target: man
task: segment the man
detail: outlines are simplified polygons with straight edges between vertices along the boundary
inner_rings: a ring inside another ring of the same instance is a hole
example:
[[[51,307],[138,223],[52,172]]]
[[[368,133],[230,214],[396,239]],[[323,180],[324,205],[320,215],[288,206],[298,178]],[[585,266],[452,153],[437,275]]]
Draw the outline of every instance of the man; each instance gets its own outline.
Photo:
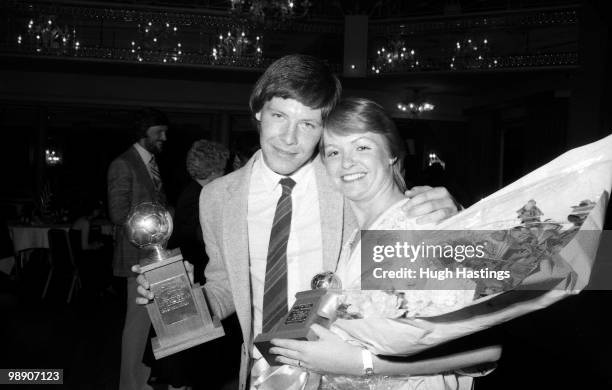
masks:
[[[168,120],[161,111],[147,107],[138,113],[136,122],[137,140],[131,147],[112,162],[108,171],[108,193],[109,215],[115,225],[115,242],[113,264],[113,271],[115,276],[126,278],[127,288],[127,309],[122,338],[120,381],[120,389],[139,390],[151,387],[146,384],[150,373],[150,368],[142,363],[142,359],[149,331],[150,321],[144,307],[135,304],[136,286],[136,275],[131,271],[131,267],[138,263],[141,258],[145,256],[145,252],[130,243],[125,230],[125,222],[131,209],[142,202],[150,202],[167,203],[155,157],[162,151],[168,128]]]
[[[222,319],[235,311],[239,319],[244,339],[240,376],[240,389],[246,388],[252,363],[255,377],[266,364],[253,346],[253,337],[264,331],[289,309],[296,292],[310,289],[311,277],[323,271],[334,271],[342,244],[355,226],[352,216],[340,193],[334,190],[317,153],[317,148],[322,132],[322,122],[339,99],[341,91],[340,82],[322,61],[310,56],[290,55],[280,59],[271,65],[256,83],[250,98],[250,107],[259,132],[261,149],[240,169],[204,187],[200,197],[200,219],[209,260],[205,273],[206,279],[205,289],[212,311]],[[414,192],[416,214],[428,214],[427,219],[440,219],[457,211],[453,201],[444,189],[425,190],[421,188]],[[144,278],[140,275],[138,291],[147,298],[137,298],[142,305],[153,297]]]

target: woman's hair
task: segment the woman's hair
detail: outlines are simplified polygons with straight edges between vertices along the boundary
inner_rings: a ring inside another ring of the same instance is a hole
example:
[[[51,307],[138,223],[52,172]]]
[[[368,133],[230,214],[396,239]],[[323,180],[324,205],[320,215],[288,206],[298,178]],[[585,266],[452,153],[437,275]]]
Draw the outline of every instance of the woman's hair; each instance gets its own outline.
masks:
[[[394,182],[403,193],[406,189],[406,184],[404,178],[404,159],[407,153],[404,141],[401,137],[393,121],[379,104],[367,99],[359,98],[345,98],[340,101],[330,113],[324,121],[324,129],[333,134],[350,134],[370,132],[382,135],[386,142],[386,147],[390,154],[395,160],[392,166]],[[320,145],[320,150],[324,147],[322,138]],[[325,154],[321,152],[324,159]]]
[[[290,98],[296,100],[304,105],[313,109],[321,109],[323,118],[328,114],[339,99],[341,92],[341,85],[338,79],[323,61],[313,56],[295,54],[282,57],[270,65],[256,83],[252,91],[249,102],[251,111],[254,114],[261,111],[265,103],[275,97],[286,99]]]
[[[226,163],[229,157],[229,151],[227,147],[218,143],[202,139],[194,142],[191,148],[188,152],[186,160],[187,171],[194,180],[207,178],[212,174],[216,172],[223,174]]]

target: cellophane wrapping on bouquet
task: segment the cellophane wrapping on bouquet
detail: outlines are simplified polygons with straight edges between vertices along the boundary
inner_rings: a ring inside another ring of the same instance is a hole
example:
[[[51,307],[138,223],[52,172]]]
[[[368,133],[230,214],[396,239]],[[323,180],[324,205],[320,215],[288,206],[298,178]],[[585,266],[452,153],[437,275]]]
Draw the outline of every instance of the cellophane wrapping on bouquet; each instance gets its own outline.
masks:
[[[442,241],[466,240],[474,242],[486,240],[490,243],[488,256],[484,259],[471,259],[461,265],[475,270],[488,269],[508,271],[510,276],[503,283],[493,279],[475,279],[471,289],[457,289],[456,280],[443,281],[431,291],[344,291],[339,297],[338,318],[331,328],[346,340],[359,345],[378,355],[409,356],[438,345],[485,329],[537,310],[545,308],[566,297],[578,293],[587,286],[599,244],[612,181],[612,135],[602,140],[571,150],[435,227]],[[327,375],[322,380],[327,389],[374,388],[394,389],[401,384],[401,378],[384,377],[368,379]],[[443,259],[438,262],[439,267],[453,266]],[[448,291],[444,289],[444,283],[449,283]]]

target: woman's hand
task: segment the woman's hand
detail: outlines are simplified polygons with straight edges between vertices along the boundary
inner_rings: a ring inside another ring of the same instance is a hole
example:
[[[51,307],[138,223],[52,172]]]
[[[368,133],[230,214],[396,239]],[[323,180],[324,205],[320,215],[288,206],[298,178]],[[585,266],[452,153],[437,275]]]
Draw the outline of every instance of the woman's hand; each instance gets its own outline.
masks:
[[[270,353],[277,354],[276,361],[280,363],[304,368],[315,372],[358,376],[363,374],[363,365],[361,355],[361,348],[347,343],[338,336],[329,330],[317,324],[313,324],[310,329],[320,338],[316,341],[303,341],[287,339],[272,339],[271,342],[275,347],[270,348]]]
[[[416,186],[405,192],[406,196],[410,197],[410,200],[402,207],[410,217],[419,217],[416,221],[418,224],[437,223],[458,213],[461,207],[452,196],[445,187]]]

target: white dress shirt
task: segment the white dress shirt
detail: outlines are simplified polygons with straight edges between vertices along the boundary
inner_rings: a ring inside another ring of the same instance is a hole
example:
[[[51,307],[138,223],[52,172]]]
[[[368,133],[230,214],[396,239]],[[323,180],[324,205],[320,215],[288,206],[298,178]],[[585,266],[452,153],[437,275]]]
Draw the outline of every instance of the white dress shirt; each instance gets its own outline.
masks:
[[[133,144],[133,145],[137,151],[143,161],[152,180],[154,181],[154,179],[153,175],[151,171],[150,163],[151,159],[154,155],[151,153],[143,147],[137,142]]]
[[[297,172],[290,176],[296,183],[292,191],[292,215],[290,233],[287,249],[287,300],[289,307],[294,303],[297,291],[310,290],[310,282],[313,276],[323,270],[321,226],[316,178],[312,163],[308,163]],[[272,171],[265,163],[260,150],[257,155],[253,166],[248,197],[248,226],[250,267],[253,307],[253,328],[255,337],[262,332],[262,315],[267,256],[271,230],[278,200],[283,190],[278,181],[284,177]],[[261,356],[257,350],[253,357],[258,358]]]

